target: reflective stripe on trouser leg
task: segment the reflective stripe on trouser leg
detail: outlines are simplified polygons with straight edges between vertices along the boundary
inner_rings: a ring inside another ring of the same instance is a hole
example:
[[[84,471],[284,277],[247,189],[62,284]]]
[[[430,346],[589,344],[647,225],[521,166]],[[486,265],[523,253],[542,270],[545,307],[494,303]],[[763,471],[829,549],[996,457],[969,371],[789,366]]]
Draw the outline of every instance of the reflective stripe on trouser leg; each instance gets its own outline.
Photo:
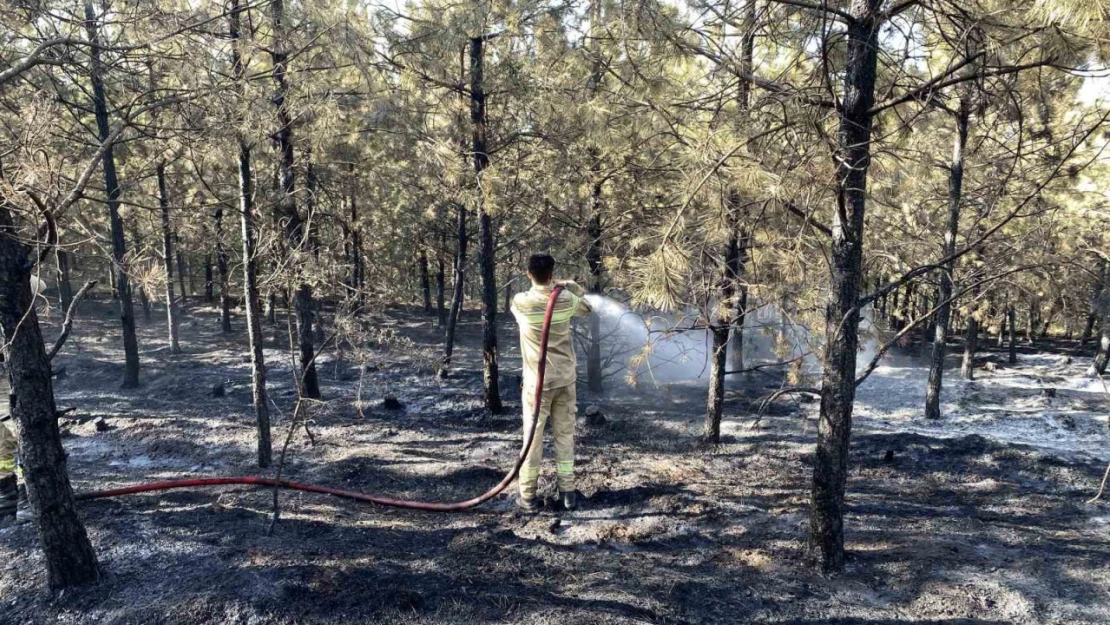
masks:
[[[553,395],[553,401],[550,420],[554,440],[558,489],[562,492],[575,491],[574,459],[576,404],[576,386],[572,384],[566,387],[558,389]]]
[[[10,420],[0,423],[0,478],[5,478],[16,472],[16,462],[15,457],[17,449],[17,440],[14,429],[14,421]]]
[[[529,499],[536,497],[537,485],[543,453],[543,431],[551,411],[552,397],[550,391],[543,394],[538,423],[533,440],[520,471],[518,479],[519,488],[522,498]],[[532,426],[532,420],[534,409],[534,389],[524,388],[523,405],[524,437]]]

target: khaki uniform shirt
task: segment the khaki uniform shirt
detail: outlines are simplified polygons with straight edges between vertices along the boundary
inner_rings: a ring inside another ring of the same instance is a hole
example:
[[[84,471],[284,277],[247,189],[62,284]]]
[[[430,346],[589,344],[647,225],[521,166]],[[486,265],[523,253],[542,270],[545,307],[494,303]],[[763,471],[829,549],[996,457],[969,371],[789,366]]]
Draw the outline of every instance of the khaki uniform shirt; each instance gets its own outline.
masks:
[[[556,302],[549,332],[547,362],[545,371],[544,390],[561,388],[576,383],[576,356],[571,325],[571,319],[575,316],[586,316],[592,312],[592,308],[583,298],[583,288],[573,282],[565,282],[563,291]],[[514,296],[511,308],[520,330],[520,339],[523,368],[523,381],[525,389],[534,389],[538,370],[542,329],[546,308],[554,285],[536,286]]]

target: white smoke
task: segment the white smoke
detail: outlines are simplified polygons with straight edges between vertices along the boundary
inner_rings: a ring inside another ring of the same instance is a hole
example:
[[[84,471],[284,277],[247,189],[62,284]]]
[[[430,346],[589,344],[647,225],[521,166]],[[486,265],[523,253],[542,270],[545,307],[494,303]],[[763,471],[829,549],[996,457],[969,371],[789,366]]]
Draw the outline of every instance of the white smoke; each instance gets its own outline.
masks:
[[[590,294],[585,297],[599,317],[602,359],[607,375],[622,374],[631,384],[663,384],[677,382],[709,382],[711,338],[705,327],[698,327],[699,313],[693,309],[682,314],[647,313],[638,311],[613,298]],[[743,368],[779,363],[785,364],[769,367],[767,372],[792,368],[805,378],[815,379],[820,373],[820,348],[809,329],[777,306],[768,304],[750,306],[745,320]],[[861,370],[871,361],[879,346],[869,307],[864,313],[860,326],[862,348],[857,360]],[[729,363],[735,362],[730,352]]]

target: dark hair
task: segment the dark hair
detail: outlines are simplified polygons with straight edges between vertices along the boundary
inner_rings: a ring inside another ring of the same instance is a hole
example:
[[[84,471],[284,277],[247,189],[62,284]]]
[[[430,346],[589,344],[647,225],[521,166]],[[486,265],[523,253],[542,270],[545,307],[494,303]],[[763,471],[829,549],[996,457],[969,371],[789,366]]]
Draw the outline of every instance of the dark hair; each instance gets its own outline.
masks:
[[[551,280],[555,264],[554,258],[548,254],[535,254],[530,257],[528,263],[527,272],[538,282],[545,283]]]

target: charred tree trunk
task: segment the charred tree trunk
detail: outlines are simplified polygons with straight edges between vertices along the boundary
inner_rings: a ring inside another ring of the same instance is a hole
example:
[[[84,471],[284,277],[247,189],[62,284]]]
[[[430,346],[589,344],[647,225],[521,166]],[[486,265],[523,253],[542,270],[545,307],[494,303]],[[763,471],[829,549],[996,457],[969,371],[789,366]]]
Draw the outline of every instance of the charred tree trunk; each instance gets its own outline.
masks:
[[[921,322],[920,327],[920,337],[918,358],[924,358],[930,354],[931,349],[930,333],[935,334],[935,314],[928,319]],[[923,316],[928,314],[932,306],[929,290],[922,288],[919,297],[919,305],[918,314]]]
[[[888,300],[889,294],[883,294],[879,299],[879,316],[884,322],[888,320]],[[886,277],[880,276],[878,283],[880,286],[886,282]]]
[[[979,329],[979,323],[977,319],[974,315],[969,315],[967,325],[964,348],[963,359],[961,369],[961,376],[968,381],[974,379],[974,360],[977,349]]]
[[[231,319],[231,303],[229,265],[229,258],[224,243],[223,214],[223,207],[218,207],[214,213],[216,248],[216,261],[220,284],[220,294],[221,328],[224,333],[232,332]],[[211,274],[210,263],[208,270]],[[211,300],[211,293],[208,298]],[[208,283],[211,284],[211,278]]]
[[[132,388],[139,386],[140,363],[132,298],[125,260],[127,250],[123,223],[119,213],[122,191],[118,180],[113,147],[108,145],[102,159],[112,241],[112,272],[115,289],[119,299],[125,363],[121,387]],[[103,74],[98,19],[91,2],[86,2],[84,8],[86,21],[85,26],[91,43],[89,71],[93,95],[93,102],[99,141],[104,145],[111,133],[109,121],[107,97],[103,82]]]
[[[448,376],[454,345],[456,329],[461,312],[462,302],[464,295],[465,270],[467,245],[466,212],[465,206],[460,204],[457,208],[457,251],[454,266],[454,285],[450,309],[448,313],[446,326],[444,354],[439,372],[439,377],[444,378]]]
[[[306,226],[297,209],[295,194],[293,123],[287,100],[288,93],[287,70],[288,54],[286,50],[284,8],[284,0],[276,0],[271,3],[273,40],[270,52],[272,63],[272,77],[276,87],[272,102],[276,108],[279,126],[276,136],[280,156],[279,175],[280,189],[278,207],[279,216],[285,227],[285,237],[291,254],[297,254],[310,233],[305,233]],[[296,289],[296,309],[301,367],[301,385],[306,398],[321,398],[316,368],[312,326],[315,311],[311,286],[303,281]]]
[[[491,414],[498,414],[503,410],[499,392],[499,358],[496,326],[497,304],[496,262],[493,229],[490,215],[485,206],[483,184],[483,174],[490,164],[487,145],[486,94],[484,88],[484,37],[473,37],[470,41],[470,100],[473,164],[477,186],[475,196],[476,208],[479,220],[479,263],[482,281],[481,288],[483,351],[483,382],[486,406]]]
[[[204,288],[204,292],[205,302],[210,305],[214,302],[214,282],[212,256],[210,252],[205,256],[204,267],[204,273],[205,277]],[[219,233],[215,234],[218,238]]]
[[[729,238],[722,255],[724,259],[718,279],[715,319],[710,322],[710,332],[712,340],[712,346],[710,354],[710,384],[705,422],[704,437],[706,444],[717,445],[720,441],[720,427],[723,405],[725,376],[727,369],[727,356],[730,328],[732,324],[733,297],[739,262],[739,248],[737,218],[734,213],[739,211],[739,205],[730,197],[727,201],[726,208],[730,213],[726,219],[729,226]]]
[[[423,308],[425,314],[432,314],[431,292],[429,266],[427,251],[425,247],[421,245],[418,262],[419,266]]]
[[[267,323],[271,325],[276,324],[276,320],[277,298],[275,293],[271,291],[268,295],[267,300],[266,312],[265,312]]]
[[[97,560],[85,529],[77,513],[67,470],[66,454],[62,446],[52,382],[51,367],[37,317],[30,281],[33,266],[29,258],[30,250],[18,240],[9,205],[0,197],[0,322],[11,378],[13,402],[12,415],[17,425],[25,484],[40,544],[43,550],[48,582],[53,589],[98,581],[99,575]],[[86,5],[86,17],[93,18],[91,5]]]
[[[514,292],[514,283],[516,279],[514,268],[516,266],[512,261],[512,252],[510,252],[508,266],[506,270],[506,279],[502,294],[502,312],[507,315],[511,314],[511,303]]]
[[[602,189],[600,183],[594,183],[591,194],[591,214],[587,227],[588,244],[586,256],[590,274],[587,289],[589,293],[600,295],[603,289],[603,270],[601,244],[603,233],[601,218]],[[601,335],[600,314],[591,314],[587,320],[589,336],[587,347],[587,388],[590,393],[598,394],[603,391],[603,368],[601,356]]]
[[[71,281],[69,258],[69,254],[59,248],[56,253],[57,280],[60,302],[60,310],[67,311],[73,299],[73,293]]]
[[[146,293],[144,286],[140,284],[138,287],[138,293],[143,316],[145,322],[149,322],[151,318],[151,306],[149,298]]]
[[[1100,258],[1098,262],[1098,270],[1096,282],[1093,288],[1091,297],[1089,303],[1089,310],[1085,322],[1083,331],[1080,337],[1078,348],[1083,349],[1089,341],[1093,333],[1096,321],[1098,318],[1099,306],[1107,278],[1107,263],[1105,259]]]
[[[729,366],[731,370],[738,372],[744,370],[744,338],[748,301],[748,284],[743,278],[748,268],[752,236],[750,228],[744,222],[747,218],[742,214],[737,216],[733,226],[742,230],[738,236],[738,248],[735,274],[736,278],[734,309],[728,351],[731,355]],[[738,76],[738,103],[744,114],[746,124],[751,108],[752,83],[749,77],[755,73],[754,64],[754,42],[758,25],[756,0],[747,0],[745,5],[744,28],[741,43],[740,76]],[[738,204],[743,201],[737,193],[733,201]]]
[[[1088,371],[1088,374],[1094,376],[1101,376],[1105,373],[1108,361],[1110,361],[1110,294],[1104,289],[1101,295],[1099,305],[1099,312],[1100,338],[1097,350],[1091,366]]]
[[[1031,301],[1028,306],[1028,316],[1026,330],[1026,339],[1029,345],[1034,345],[1035,341],[1035,328],[1037,315],[1036,312],[1037,305]]]
[[[188,279],[189,291],[195,296],[197,292],[195,281],[195,273],[191,262],[185,264],[185,268],[181,275],[185,276]],[[180,255],[182,253],[183,247],[178,238],[178,251]]]
[[[940,401],[951,310],[950,300],[953,292],[953,273],[956,263],[950,260],[939,272],[940,282],[938,290],[938,309],[936,313],[936,324],[926,393],[925,416],[930,419],[940,419]],[[959,227],[964,169],[964,156],[969,130],[970,102],[964,97],[956,117],[957,130],[949,174],[948,221],[944,236],[943,257],[949,257],[954,253]]]
[[[904,287],[898,287],[893,290],[891,297],[890,313],[891,317],[892,325],[895,329],[900,329],[901,323],[899,317],[899,298]]]
[[[1008,335],[1008,360],[1009,364],[1017,364],[1017,359],[1016,348],[1017,344],[1016,315],[1015,308],[1010,304],[1007,309],[1007,317],[1008,321],[1007,325]]]
[[[349,213],[351,236],[351,280],[352,286],[355,291],[355,298],[358,310],[362,310],[365,306],[364,272],[361,231],[358,221],[358,211],[355,193],[352,187],[349,197]],[[353,174],[354,167],[352,163],[347,170]]]
[[[445,235],[441,235],[439,248],[437,252],[436,293],[436,303],[437,323],[439,328],[445,328],[447,324],[447,310],[445,306],[445,266],[444,255],[446,243]]]
[[[251,362],[252,402],[256,417],[258,467],[266,468],[270,465],[272,456],[270,422],[266,384],[266,368],[264,358],[264,343],[260,318],[261,306],[257,279],[256,236],[253,209],[253,186],[250,149],[244,140],[239,141],[239,181],[244,277],[244,307],[246,315]],[[238,13],[234,12],[235,20],[232,33],[237,42],[239,36]],[[241,65],[238,52],[235,53],[236,65]],[[233,0],[234,6],[238,11],[238,0]]]
[[[814,464],[808,545],[818,556],[825,571],[842,571],[845,561],[843,524],[845,483],[847,478],[851,422],[855,393],[855,374],[858,349],[859,293],[870,148],[876,72],[881,0],[853,0],[849,10],[854,20],[846,27],[846,69],[838,138],[839,155],[837,161],[838,199],[832,226],[830,298],[826,310],[826,334],[828,338],[824,357],[819,426]]]
[[[901,304],[901,310],[899,314],[900,320],[899,329],[903,329],[911,321],[913,308],[912,303],[915,298],[917,287],[916,283],[911,281],[906,285],[906,289]]]
[[[1000,324],[997,339],[997,347],[1000,349],[1004,347],[1005,343],[1005,338],[1008,326],[1006,314],[1004,311],[1001,316]]]
[[[175,231],[173,235],[174,243],[174,248],[176,256],[178,283],[180,287],[180,301],[183,309],[187,304],[186,279],[186,265],[182,249],[180,235]]]
[[[597,145],[590,145],[588,152],[590,160],[589,180],[590,190],[589,215],[586,231],[588,240],[586,254],[589,271],[588,292],[599,295],[603,292],[602,238],[603,234],[602,212],[603,206],[603,185],[601,152]],[[592,65],[588,88],[591,98],[596,98],[604,75],[604,64],[601,53],[602,17],[602,0],[592,0],[590,4],[590,49]],[[604,374],[601,356],[601,336],[600,315],[594,313],[588,317],[587,370],[587,388],[590,393],[598,394],[602,392]]]
[[[265,366],[260,318],[260,297],[258,289],[256,239],[253,202],[254,194],[250,146],[242,135],[237,137],[238,151],[239,202],[241,221],[241,235],[243,248],[244,300],[251,364],[252,400],[256,418],[257,446],[257,459],[259,467],[266,468],[271,464],[272,449]],[[231,0],[231,10],[229,16],[229,34],[232,41],[232,55],[233,75],[239,86],[239,96],[244,98],[243,85],[245,70],[241,54],[240,0]]]
[[[171,225],[169,211],[169,203],[165,178],[165,161],[158,163],[156,171],[159,195],[159,201],[163,247],[163,260],[166,277],[165,286],[166,307],[168,334],[171,354],[181,354],[181,349],[179,343],[179,322],[173,280],[173,267],[174,249],[171,239]]]
[[[313,326],[316,314],[314,301],[311,286],[303,282],[297,289],[295,300],[295,307],[297,318],[298,341],[299,345],[302,383],[304,396],[310,398],[320,398],[321,396],[315,361]]]

